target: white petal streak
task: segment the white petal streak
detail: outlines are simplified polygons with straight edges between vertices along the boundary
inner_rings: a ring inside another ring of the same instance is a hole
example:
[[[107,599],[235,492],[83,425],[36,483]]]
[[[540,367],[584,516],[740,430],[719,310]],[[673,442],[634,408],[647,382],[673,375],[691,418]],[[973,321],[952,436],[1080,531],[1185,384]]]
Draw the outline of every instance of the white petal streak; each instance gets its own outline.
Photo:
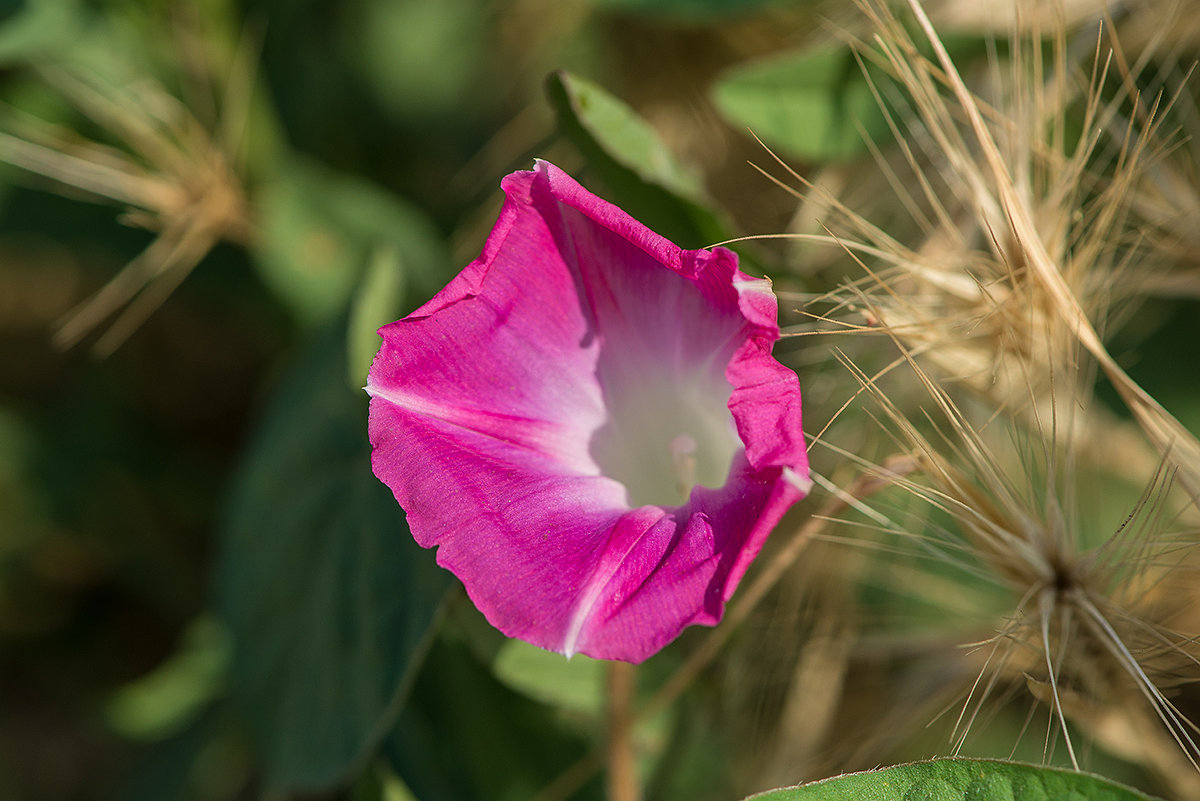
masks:
[[[573,473],[584,475],[599,475],[599,469],[587,451],[587,427],[577,428],[563,424],[497,411],[462,407],[413,394],[398,389],[369,385],[363,389],[373,398],[384,401],[413,414],[436,420],[536,452],[560,463]]]

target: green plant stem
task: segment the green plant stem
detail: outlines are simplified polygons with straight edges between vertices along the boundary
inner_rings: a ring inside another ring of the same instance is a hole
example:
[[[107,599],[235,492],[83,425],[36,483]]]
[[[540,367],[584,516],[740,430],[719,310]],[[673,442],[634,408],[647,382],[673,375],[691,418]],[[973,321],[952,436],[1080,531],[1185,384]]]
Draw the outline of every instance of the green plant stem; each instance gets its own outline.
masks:
[[[607,676],[608,725],[607,730],[607,796],[610,801],[640,801],[641,793],[637,775],[632,736],[633,725],[636,719],[633,709],[635,681],[635,665],[623,662],[611,662],[608,667]]]

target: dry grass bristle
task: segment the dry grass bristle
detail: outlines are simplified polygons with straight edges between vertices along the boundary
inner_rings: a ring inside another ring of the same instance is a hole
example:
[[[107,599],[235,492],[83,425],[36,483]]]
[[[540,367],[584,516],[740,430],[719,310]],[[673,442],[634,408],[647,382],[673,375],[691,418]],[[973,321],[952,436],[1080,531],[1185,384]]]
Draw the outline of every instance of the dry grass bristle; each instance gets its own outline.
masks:
[[[95,355],[106,356],[120,346],[184,279],[219,240],[245,244],[253,234],[239,160],[253,80],[252,48],[244,41],[224,94],[223,116],[216,131],[209,130],[190,110],[153,79],[147,78],[118,85],[66,65],[39,71],[48,86],[120,145],[116,146],[92,141],[9,108],[0,135],[0,160],[50,180],[63,193],[80,192],[89,197],[125,205],[124,222],[157,232],[153,242],[98,291],[64,315],[53,338],[57,347],[69,349],[115,314],[115,318],[91,346]]]
[[[844,360],[877,410],[880,431],[918,463],[918,471],[894,478],[892,484],[927,510],[923,515],[896,515],[879,505],[870,528],[907,542],[927,562],[951,566],[963,579],[951,609],[987,608],[987,600],[970,601],[973,592],[1003,590],[1012,610],[992,619],[996,631],[973,646],[982,656],[977,675],[961,699],[952,738],[955,753],[988,715],[988,705],[1013,700],[1019,687],[1051,711],[1054,731],[1047,731],[1046,758],[1052,756],[1054,742],[1062,742],[1073,765],[1082,765],[1078,733],[1142,763],[1182,789],[1199,787],[1197,730],[1167,695],[1200,666],[1195,638],[1173,631],[1166,622],[1192,599],[1185,588],[1195,581],[1195,527],[1167,510],[1175,469],[1164,462],[1126,516],[1112,524],[1109,535],[1097,542],[1080,507],[1078,485],[1094,476],[1050,430],[1086,403],[1082,397],[1057,395],[1041,431],[1012,426],[980,406],[967,412],[897,341],[904,367],[871,376]],[[918,417],[895,403],[884,387],[884,378],[895,380],[914,376],[933,404]],[[1174,746],[1174,758],[1131,749],[1125,737],[1157,719],[1156,738]],[[925,593],[929,579],[897,578],[912,591]],[[1182,774],[1177,770],[1180,759],[1193,769]],[[942,567],[930,575],[945,576]]]

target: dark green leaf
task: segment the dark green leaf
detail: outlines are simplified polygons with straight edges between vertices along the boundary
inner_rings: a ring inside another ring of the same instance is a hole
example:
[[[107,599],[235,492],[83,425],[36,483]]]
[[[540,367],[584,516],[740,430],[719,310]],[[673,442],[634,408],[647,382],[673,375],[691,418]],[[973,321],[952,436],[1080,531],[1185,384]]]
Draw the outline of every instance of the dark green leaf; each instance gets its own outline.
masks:
[[[5,25],[27,8],[27,4],[26,0],[0,0],[0,26]]]
[[[233,488],[218,575],[219,605],[235,638],[231,688],[262,748],[269,785],[292,788],[317,789],[345,779],[390,728],[426,649],[429,634],[451,578],[413,541],[392,494],[371,474],[365,414],[367,397],[346,387],[345,341],[340,336],[325,338],[287,379],[270,407]]]
[[[836,777],[798,787],[776,790],[753,796],[754,801],[1146,801],[1152,797],[1093,775],[1056,768],[993,760],[952,758],[940,759]]]
[[[852,158],[865,152],[864,132],[877,141],[888,133],[886,120],[854,55],[848,47],[822,45],[740,66],[727,73],[714,88],[714,102],[733,124],[749,128],[767,144],[809,161],[822,162]]]

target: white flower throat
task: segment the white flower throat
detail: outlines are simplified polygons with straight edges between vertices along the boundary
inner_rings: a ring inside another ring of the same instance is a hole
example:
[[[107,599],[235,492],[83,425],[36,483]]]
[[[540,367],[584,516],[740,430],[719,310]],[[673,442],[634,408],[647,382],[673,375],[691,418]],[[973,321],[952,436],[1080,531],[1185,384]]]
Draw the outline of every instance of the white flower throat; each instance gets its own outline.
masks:
[[[590,451],[603,474],[623,484],[631,508],[649,505],[671,508],[686,503],[695,485],[714,488],[724,485],[734,455],[740,443],[727,404],[731,389],[722,376],[719,382],[703,380],[702,385],[681,386],[670,381],[660,380],[639,384],[632,392],[614,393],[608,398],[609,418],[592,436]]]

